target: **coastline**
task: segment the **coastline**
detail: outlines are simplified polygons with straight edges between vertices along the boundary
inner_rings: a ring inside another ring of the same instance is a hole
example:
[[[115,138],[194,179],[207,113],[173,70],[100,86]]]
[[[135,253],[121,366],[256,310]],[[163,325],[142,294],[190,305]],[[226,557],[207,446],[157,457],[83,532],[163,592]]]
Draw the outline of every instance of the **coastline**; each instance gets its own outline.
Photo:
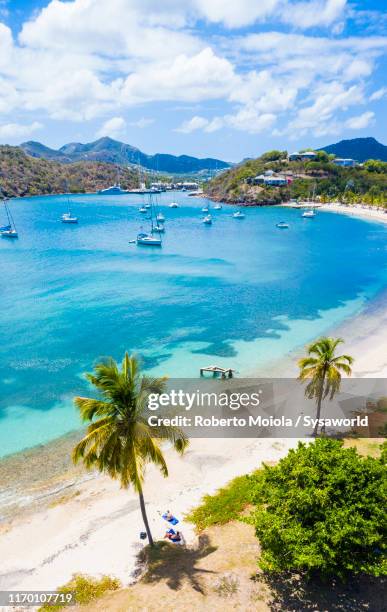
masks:
[[[87,472],[80,466],[73,466],[70,457],[71,449],[82,434],[81,428],[49,443],[4,458],[0,462],[0,480],[7,490],[0,497],[0,555],[5,560],[0,577],[0,584],[2,589],[54,589],[68,580],[75,571],[93,575],[108,574],[116,576],[126,585],[135,579],[136,554],[143,546],[139,539],[139,532],[143,530],[137,496],[131,491],[121,491],[117,482],[93,472]],[[171,450],[165,451],[171,477],[165,480],[153,466],[149,468],[144,491],[152,530],[156,538],[162,538],[165,531],[165,524],[160,515],[168,508],[181,519],[188,510],[198,504],[203,495],[214,491],[236,476],[256,469],[263,462],[275,462],[297,443],[297,439],[252,439],[218,440],[194,439],[184,457],[180,458]],[[329,334],[345,338],[345,351],[355,357],[354,375],[362,377],[387,377],[387,360],[384,347],[387,343],[387,287],[353,317],[329,330]],[[296,360],[305,350],[299,347],[271,366],[276,376],[294,376],[297,372]],[[372,211],[329,204],[322,206],[322,210],[351,214],[374,221],[387,222],[387,215],[383,213],[368,215]],[[196,543],[193,527],[182,519],[181,528],[188,545]],[[26,551],[26,542],[35,542]]]
[[[364,207],[360,205],[356,205],[350,206],[342,204],[332,203],[324,204],[319,206],[319,210],[334,212],[345,214],[352,216],[361,218],[364,220],[368,220],[380,222],[387,223],[387,209],[385,210],[376,209],[376,207]]]
[[[86,472],[82,466],[73,466],[70,459],[71,448],[81,435],[81,429],[47,444],[8,457],[0,462],[0,479],[9,486],[8,499],[2,499],[0,555],[5,561],[0,578],[0,586],[4,589],[54,589],[69,580],[74,571],[96,575],[109,574],[117,577],[126,585],[136,580],[136,556],[144,544],[139,540],[139,532],[143,530],[141,515],[136,494],[131,490],[121,490],[118,483],[103,475]],[[297,439],[211,439],[193,439],[184,457],[179,457],[171,448],[165,452],[170,475],[165,480],[153,465],[148,468],[144,491],[150,524],[156,540],[163,537],[166,527],[160,515],[168,508],[181,519],[181,529],[188,545],[196,545],[197,538],[192,525],[184,521],[184,514],[200,502],[203,495],[210,494],[236,476],[250,472],[266,462],[276,462],[298,443]],[[383,348],[387,342],[387,288],[355,317],[333,329],[331,334],[345,337],[345,350],[356,358],[354,374],[361,377],[387,377],[387,360]],[[296,359],[302,353],[300,348],[285,357],[277,366],[283,376],[294,376],[296,372]],[[25,545],[28,540],[35,543],[27,551]],[[15,474],[20,481],[14,482]]]

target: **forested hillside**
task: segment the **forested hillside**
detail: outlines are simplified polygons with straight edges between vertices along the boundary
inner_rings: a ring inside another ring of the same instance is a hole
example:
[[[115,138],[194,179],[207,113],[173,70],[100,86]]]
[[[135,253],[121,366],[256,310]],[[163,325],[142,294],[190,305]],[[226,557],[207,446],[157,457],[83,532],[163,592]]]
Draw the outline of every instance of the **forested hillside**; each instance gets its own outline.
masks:
[[[313,193],[321,201],[341,201],[351,203],[361,202],[380,205],[387,205],[387,163],[379,161],[370,160],[356,167],[339,167],[333,163],[333,157],[322,151],[317,152],[317,159],[313,161],[288,161],[287,151],[270,151],[255,159],[249,160],[222,173],[207,184],[206,193],[215,200],[261,205],[266,204],[276,204],[294,199],[309,199]],[[255,184],[255,177],[263,175],[270,171],[276,176],[286,178],[289,183],[284,186],[271,186],[264,184]]]
[[[51,194],[67,192],[94,192],[111,185],[116,181],[117,167],[113,164],[97,162],[80,162],[64,164],[58,162],[35,158],[28,156],[18,147],[0,146],[0,187],[2,194],[9,197],[14,196],[27,196],[43,194]],[[121,167],[120,172],[121,185],[124,189],[138,187],[138,174],[133,170]]]

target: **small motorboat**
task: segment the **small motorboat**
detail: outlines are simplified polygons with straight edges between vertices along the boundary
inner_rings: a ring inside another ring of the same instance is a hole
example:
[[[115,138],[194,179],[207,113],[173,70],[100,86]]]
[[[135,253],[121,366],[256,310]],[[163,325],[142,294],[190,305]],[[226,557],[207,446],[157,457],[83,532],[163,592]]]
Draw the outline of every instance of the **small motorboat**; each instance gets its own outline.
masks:
[[[12,229],[7,229],[1,230],[1,237],[8,238],[18,238],[18,232],[14,229],[10,228]]]
[[[147,208],[145,206],[141,206],[139,209],[139,212],[143,214],[147,212]]]
[[[137,244],[139,245],[154,246],[160,247],[162,246],[162,242],[160,237],[154,236],[151,234],[141,232],[137,236]]]
[[[214,206],[214,210],[220,210],[222,209],[222,205],[221,204],[217,204]]]
[[[314,218],[316,215],[314,211],[312,210],[307,210],[303,212],[302,215],[303,218]]]
[[[276,224],[276,226],[277,228],[282,229],[287,229],[289,228],[289,224],[283,221],[282,221]]]
[[[233,218],[238,219],[243,219],[245,218],[245,214],[240,211],[238,211],[233,214]]]
[[[149,203],[147,204],[146,204],[143,206],[147,209],[150,209],[151,207]]]
[[[156,225],[152,227],[151,232],[154,233],[164,233],[165,231],[165,226],[162,224],[156,224]]]
[[[200,210],[204,213],[208,213],[209,211],[209,210],[208,206],[205,206]]]
[[[67,212],[69,213],[64,213],[61,218],[62,223],[71,224],[77,224],[78,222],[78,218],[74,216],[73,216],[71,212]]]
[[[157,224],[158,223],[163,223],[165,220],[165,218],[163,214],[162,213],[158,213],[156,217]]]
[[[179,208],[179,204],[177,202],[173,202],[169,204],[169,208]]]
[[[212,223],[212,218],[210,214],[209,214],[205,216],[202,221],[204,224],[211,225]]]

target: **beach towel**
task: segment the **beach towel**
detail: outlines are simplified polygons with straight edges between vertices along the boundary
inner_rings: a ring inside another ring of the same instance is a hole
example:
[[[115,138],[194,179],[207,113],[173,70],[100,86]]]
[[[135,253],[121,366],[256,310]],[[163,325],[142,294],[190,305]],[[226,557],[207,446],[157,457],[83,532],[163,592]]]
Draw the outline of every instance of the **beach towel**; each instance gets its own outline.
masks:
[[[175,517],[173,515],[173,517],[169,519],[167,518],[167,514],[163,514],[162,517],[162,518],[168,522],[173,525],[177,525],[179,522],[179,520]]]

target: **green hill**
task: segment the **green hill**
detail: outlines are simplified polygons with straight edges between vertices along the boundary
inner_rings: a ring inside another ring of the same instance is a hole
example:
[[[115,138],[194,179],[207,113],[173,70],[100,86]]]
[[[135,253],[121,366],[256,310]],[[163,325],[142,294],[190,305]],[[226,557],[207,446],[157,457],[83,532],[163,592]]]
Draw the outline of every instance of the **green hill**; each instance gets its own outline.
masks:
[[[117,167],[113,164],[97,162],[80,162],[63,164],[56,161],[35,158],[25,154],[19,147],[0,146],[0,189],[3,194],[9,197],[14,196],[24,196],[61,193],[68,191],[74,192],[94,192],[113,184],[116,180]],[[124,189],[138,187],[138,173],[123,167],[120,172],[121,185]]]
[[[359,138],[347,140],[343,140],[337,143],[320,148],[329,154],[333,154],[338,157],[345,158],[350,158],[362,162],[371,159],[381,160],[387,162],[387,147],[372,137],[366,138]]]
[[[221,160],[210,158],[203,159],[185,155],[177,156],[159,153],[152,155],[147,155],[135,147],[108,137],[103,137],[93,142],[84,144],[80,143],[72,143],[66,144],[56,151],[38,142],[30,141],[20,144],[21,147],[28,155],[39,158],[51,159],[66,163],[78,161],[100,161],[124,165],[135,164],[151,170],[176,174],[188,174],[218,169],[228,168],[230,164]]]
[[[208,196],[214,200],[255,205],[276,204],[294,199],[306,199],[314,193],[322,201],[345,201],[350,203],[363,202],[374,204],[387,205],[387,163],[370,160],[361,166],[341,168],[332,163],[333,157],[323,151],[317,152],[317,160],[304,162],[299,161],[289,162],[286,151],[270,151],[255,159],[249,160],[222,173],[207,184],[205,189]],[[256,177],[270,171],[276,176],[286,177],[289,181],[287,185],[280,187],[256,184]]]

